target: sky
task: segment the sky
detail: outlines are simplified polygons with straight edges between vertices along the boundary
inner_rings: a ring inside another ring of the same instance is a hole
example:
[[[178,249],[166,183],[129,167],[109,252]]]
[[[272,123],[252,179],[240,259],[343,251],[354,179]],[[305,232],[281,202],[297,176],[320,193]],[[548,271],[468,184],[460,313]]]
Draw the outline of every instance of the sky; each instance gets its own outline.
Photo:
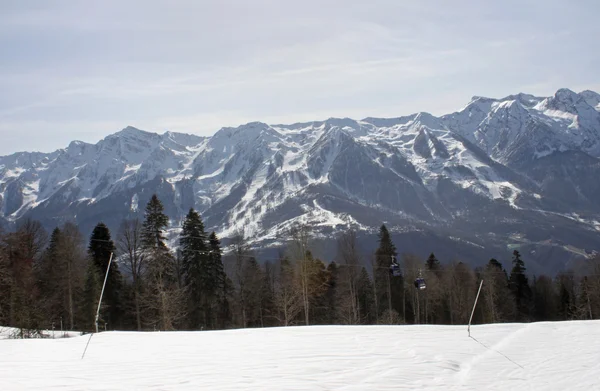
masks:
[[[73,139],[93,143],[129,125],[155,132],[175,131],[210,136],[222,127],[260,121],[272,124],[319,120],[335,117],[394,117],[424,111],[437,115],[453,112],[465,106],[473,96],[501,97],[520,92],[549,96],[563,86],[577,92],[588,89],[600,92],[600,52],[598,48],[600,1],[514,0],[501,1],[311,0],[118,0],[89,1],[71,0],[0,0],[0,156],[23,150],[47,152],[66,147]]]

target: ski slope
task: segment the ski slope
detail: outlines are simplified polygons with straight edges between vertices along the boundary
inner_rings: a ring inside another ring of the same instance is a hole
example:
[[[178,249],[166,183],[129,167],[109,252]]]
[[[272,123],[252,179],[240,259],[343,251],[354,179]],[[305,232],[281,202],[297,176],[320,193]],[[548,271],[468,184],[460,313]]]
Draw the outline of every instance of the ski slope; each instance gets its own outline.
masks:
[[[591,390],[600,388],[600,321],[575,321],[555,323],[505,324],[474,326],[471,331],[476,340],[469,338],[465,326],[326,326],[193,332],[104,332],[94,336],[82,361],[81,356],[89,336],[62,339],[0,340],[0,390],[334,390]]]

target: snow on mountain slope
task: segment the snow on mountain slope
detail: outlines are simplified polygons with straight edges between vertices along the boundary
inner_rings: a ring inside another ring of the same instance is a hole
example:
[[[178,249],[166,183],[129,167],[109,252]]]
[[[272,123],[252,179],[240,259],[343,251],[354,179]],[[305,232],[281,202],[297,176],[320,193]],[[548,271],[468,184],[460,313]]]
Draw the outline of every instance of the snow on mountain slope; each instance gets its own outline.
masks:
[[[13,391],[53,389],[63,391],[89,389],[132,390],[312,390],[504,390],[517,389],[540,390],[596,390],[600,371],[600,350],[596,347],[600,336],[599,321],[575,321],[570,322],[518,324],[501,324],[472,326],[470,339],[465,326],[318,326],[195,332],[103,332],[93,337],[83,359],[82,354],[89,339],[87,335],[65,339],[11,340],[0,341],[3,353],[0,357],[0,389]]]
[[[182,169],[186,162],[193,157],[193,147],[204,140],[198,136],[167,133],[160,135],[143,131],[132,127],[128,127],[117,133],[109,136],[94,145],[75,141],[65,149],[48,154],[33,153],[33,154],[22,153],[0,158],[0,169],[3,174],[0,187],[4,201],[2,210],[5,218],[9,220],[16,220],[29,210],[38,206],[50,203],[67,205],[82,202],[91,203],[110,194],[146,181],[160,175],[173,175]]]
[[[225,238],[241,230],[258,243],[265,239],[276,240],[293,222],[302,221],[315,225],[326,236],[349,224],[367,232],[387,221],[391,226],[462,232],[467,242],[500,244],[513,232],[529,231],[540,240],[555,234],[579,248],[600,247],[592,235],[598,231],[593,221],[600,221],[600,200],[596,195],[600,184],[592,179],[600,173],[600,112],[594,107],[599,95],[588,90],[578,94],[563,88],[550,98],[519,94],[500,99],[476,97],[460,111],[439,118],[425,112],[391,119],[368,118],[358,121],[346,118],[287,125],[272,125],[256,122],[233,128],[223,128],[210,138],[167,132],[160,135],[128,127],[93,145],[75,141],[64,149],[49,154],[20,153],[0,158],[0,217],[12,224],[25,217],[38,218],[50,227],[73,218],[87,231],[100,217],[115,230],[122,218],[139,216],[152,193],[158,193],[171,219],[171,228],[176,232],[190,206],[201,211],[207,227]],[[573,220],[573,212],[583,217]]]

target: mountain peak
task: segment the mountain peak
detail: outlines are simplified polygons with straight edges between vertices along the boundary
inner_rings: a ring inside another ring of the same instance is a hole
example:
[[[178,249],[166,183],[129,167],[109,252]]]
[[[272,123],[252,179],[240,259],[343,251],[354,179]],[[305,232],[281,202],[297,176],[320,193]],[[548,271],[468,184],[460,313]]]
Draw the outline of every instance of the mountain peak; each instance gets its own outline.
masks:
[[[413,122],[414,125],[421,125],[426,127],[430,129],[444,129],[445,127],[440,119],[427,112],[420,112],[415,115]]]
[[[150,132],[142,130],[132,126],[127,126],[120,131],[114,134],[117,135],[146,135],[155,134]]]
[[[554,93],[554,98],[563,101],[570,100],[568,101],[574,102],[581,98],[578,94],[571,90],[567,88],[561,88]]]
[[[336,126],[342,128],[346,127],[357,128],[361,126],[353,119],[345,117],[346,118],[337,118],[331,117],[325,121],[328,125],[332,126]]]
[[[600,94],[590,90],[583,90],[579,95],[591,106],[597,109],[598,110],[600,110]]]
[[[488,97],[480,96],[474,95],[476,96],[472,96],[470,103],[478,101],[482,101],[484,102],[491,101],[495,101],[496,99]]]

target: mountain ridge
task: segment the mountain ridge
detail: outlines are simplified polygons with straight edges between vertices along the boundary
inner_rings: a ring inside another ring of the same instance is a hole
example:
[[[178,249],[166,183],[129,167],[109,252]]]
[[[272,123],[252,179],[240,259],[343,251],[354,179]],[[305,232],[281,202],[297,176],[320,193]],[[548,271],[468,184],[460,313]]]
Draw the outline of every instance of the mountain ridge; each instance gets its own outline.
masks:
[[[152,133],[129,126],[92,144],[73,140],[67,147],[50,153],[20,152],[0,157],[0,222],[9,227],[28,217],[39,219],[48,227],[73,219],[86,229],[102,218],[115,231],[121,218],[139,216],[152,192],[160,195],[175,233],[188,209],[194,206],[202,215],[207,227],[226,239],[241,229],[260,248],[282,244],[285,230],[294,223],[304,222],[315,226],[315,236],[325,238],[348,226],[369,234],[385,221],[392,227],[412,227],[435,237],[444,232],[456,232],[462,247],[468,242],[489,250],[490,256],[506,252],[516,234],[524,235],[533,251],[549,238],[564,244],[556,255],[572,261],[571,246],[588,252],[599,250],[600,212],[600,182],[593,179],[600,177],[600,95],[588,90],[578,93],[561,88],[550,98],[520,93],[499,99],[475,97],[459,111],[438,117],[422,112],[395,118],[338,118],[287,125],[253,122],[236,127],[223,127],[210,138],[177,132]],[[448,258],[463,252],[448,246]]]

